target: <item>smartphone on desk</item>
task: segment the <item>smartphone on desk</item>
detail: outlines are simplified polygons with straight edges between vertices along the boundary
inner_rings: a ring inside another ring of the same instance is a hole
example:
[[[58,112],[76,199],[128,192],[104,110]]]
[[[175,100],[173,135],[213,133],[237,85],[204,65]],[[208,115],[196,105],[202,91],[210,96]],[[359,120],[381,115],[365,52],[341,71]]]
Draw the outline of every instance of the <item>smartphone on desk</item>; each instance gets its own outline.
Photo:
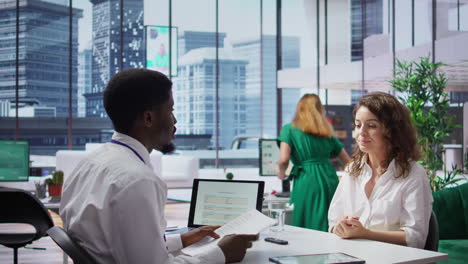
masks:
[[[281,245],[288,245],[288,241],[276,238],[270,237],[268,237],[264,239],[267,243],[268,242]]]

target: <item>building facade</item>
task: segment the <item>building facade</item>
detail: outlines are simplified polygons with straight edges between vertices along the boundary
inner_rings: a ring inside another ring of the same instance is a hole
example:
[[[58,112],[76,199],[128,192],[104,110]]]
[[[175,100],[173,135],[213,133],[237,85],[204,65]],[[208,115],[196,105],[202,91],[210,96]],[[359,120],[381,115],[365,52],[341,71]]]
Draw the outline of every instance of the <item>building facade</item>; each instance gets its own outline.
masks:
[[[31,147],[30,152],[31,155],[47,155],[54,156],[58,150],[64,150],[68,148],[67,125],[66,127],[67,118],[63,117],[54,118],[37,117],[33,118],[25,118],[21,120],[21,139],[29,142]],[[108,128],[112,127],[111,120],[99,118],[74,118],[73,123],[73,128],[74,134],[72,138],[72,150],[85,150],[85,143],[97,143],[110,141],[113,131]],[[2,118],[2,125],[0,128],[0,139],[13,139],[12,131],[15,129],[15,118],[11,117],[9,118]]]
[[[363,40],[369,36],[383,33],[383,0],[368,0],[364,1],[358,0],[351,0],[351,8],[350,12],[351,18],[351,60],[354,61],[362,60],[363,58],[364,45]]]
[[[71,66],[69,62],[69,42],[70,26],[69,21],[70,11],[68,6],[41,1],[32,1],[20,0],[19,49],[19,88],[19,100],[36,100],[41,107],[55,108],[58,116],[68,116],[69,108],[69,102],[68,98],[70,86],[70,66],[71,68],[71,79],[72,94],[77,95],[77,49],[78,45],[77,36],[78,21],[82,16],[82,10],[73,8],[72,25],[72,49]],[[1,0],[0,6],[0,100],[15,101],[16,76],[16,0]],[[72,115],[76,117],[77,109],[77,103],[76,96],[72,96]]]
[[[190,50],[207,47],[216,47],[216,34],[213,32],[189,31],[182,31],[178,36],[178,52],[179,56],[182,56],[190,51]],[[226,35],[226,33],[219,32],[218,36],[219,40],[219,48],[224,48],[224,42]]]
[[[92,67],[92,84],[91,89],[84,94],[86,101],[86,116],[91,117],[107,117],[106,113],[103,107],[103,92],[107,84],[111,77],[122,69],[133,68],[143,68],[145,61],[143,11],[143,0],[127,0],[123,2],[123,22],[120,18],[121,15],[120,0],[91,0],[93,7],[93,15],[92,30],[93,28],[92,53],[93,58]]]
[[[196,135],[207,134],[212,136],[212,147],[216,145],[215,139],[216,135],[216,89],[215,85],[216,75],[215,67],[216,63],[215,52],[215,48],[198,48],[190,51],[179,59],[178,77],[174,79],[175,114],[178,120],[177,126],[178,133],[192,135]],[[245,94],[246,69],[247,61],[243,60],[234,59],[231,53],[223,49],[219,49],[219,69],[220,73],[219,80],[219,146],[222,148],[229,148],[234,137],[238,135],[246,133],[247,125],[246,92]]]
[[[276,91],[277,87],[276,76],[276,36],[270,35],[263,35],[263,73],[261,73],[260,60],[260,40],[259,38],[237,42],[233,44],[234,53],[236,57],[244,59],[249,62],[246,68],[246,89],[247,111],[249,114],[247,118],[247,129],[246,133],[248,136],[274,138],[276,137],[277,124],[270,120],[277,120],[277,95]],[[282,41],[283,59],[282,63],[283,68],[295,68],[300,66],[300,43],[299,37],[283,36]],[[301,93],[300,89],[282,89],[282,112],[283,124],[291,121],[298,100]],[[263,89],[263,96],[261,96],[261,89]],[[260,82],[263,78],[263,83]]]
[[[86,101],[84,95],[82,94],[91,93],[92,87],[92,49],[85,49],[79,53],[78,60],[78,91],[77,95],[78,105],[78,117],[86,117]]]

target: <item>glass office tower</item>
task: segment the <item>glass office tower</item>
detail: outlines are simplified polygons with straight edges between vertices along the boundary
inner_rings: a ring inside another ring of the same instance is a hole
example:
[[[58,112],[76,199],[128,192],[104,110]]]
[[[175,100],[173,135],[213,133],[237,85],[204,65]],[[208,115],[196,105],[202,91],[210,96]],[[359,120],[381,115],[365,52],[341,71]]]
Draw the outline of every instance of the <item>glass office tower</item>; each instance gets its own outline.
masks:
[[[216,124],[215,56],[216,52],[214,48],[198,48],[190,51],[186,54],[179,58],[179,62],[178,77],[174,79],[175,113],[178,120],[177,126],[179,134],[202,135],[212,135],[212,146],[215,146]],[[243,60],[233,59],[229,51],[220,48],[219,53],[219,71],[226,75],[219,80],[219,88],[221,91],[219,94],[219,137],[220,147],[225,149],[229,148],[234,137],[246,133],[247,121],[246,96],[245,91],[246,69],[247,61]]]
[[[69,108],[69,70],[71,66],[72,95],[77,95],[77,49],[78,45],[77,34],[77,27],[78,21],[82,16],[82,10],[73,8],[72,31],[73,29],[71,65],[69,62],[69,34],[70,30],[69,15],[69,7],[64,5],[41,1],[20,1],[19,50],[19,102],[33,102],[38,107],[55,108],[56,116],[68,116]],[[0,5],[0,98],[4,105],[9,101],[14,106],[16,85],[16,1],[8,0],[1,0]],[[76,117],[77,109],[77,103],[76,96],[72,96],[72,115]]]
[[[277,98],[276,89],[277,85],[276,78],[276,57],[270,55],[276,53],[276,36],[270,35],[263,35],[263,74],[263,80],[261,80],[260,57],[260,38],[239,41],[233,44],[234,53],[239,57],[249,61],[246,70],[246,89],[247,107],[249,115],[247,117],[247,135],[251,136],[260,137],[274,138],[276,134],[276,123],[270,120],[277,120]],[[299,67],[300,59],[299,37],[284,36],[282,40],[283,50],[283,66],[286,68],[294,68]],[[283,89],[283,94],[282,98],[284,107],[282,109],[283,123],[290,122],[295,110],[296,104],[300,95],[300,89]],[[261,81],[263,81],[263,102],[260,101],[260,97]],[[263,111],[263,117],[260,116]],[[261,136],[261,130],[264,130]]]
[[[276,137],[277,110],[276,89],[276,75],[282,88],[282,122],[289,122],[299,95],[298,88],[303,92],[319,92],[324,104],[349,106],[359,100],[363,93],[377,89],[390,92],[394,58],[409,61],[429,55],[446,64],[441,70],[447,73],[447,89],[453,106],[457,112],[466,101],[467,82],[468,5],[466,1],[444,0],[399,0],[374,0],[362,1],[350,0],[316,1],[294,0],[282,1],[281,18],[277,17],[277,0],[249,1],[211,0],[23,0],[19,0],[20,8],[16,11],[16,0],[0,0],[0,138],[32,138],[31,151],[40,153],[48,143],[38,138],[56,138],[60,146],[76,148],[84,147],[84,143],[99,139],[82,135],[99,134],[95,130],[83,133],[77,108],[82,105],[80,95],[84,89],[87,118],[101,117],[98,122],[107,122],[107,127],[95,127],[111,131],[112,127],[102,107],[102,91],[109,78],[118,71],[125,68],[144,67],[144,25],[174,26],[179,31],[177,52],[171,54],[179,60],[192,51],[204,48],[220,49],[220,62],[211,55],[207,57],[210,64],[192,66],[194,76],[185,76],[183,71],[173,78],[175,90],[179,78],[191,79],[196,85],[201,77],[209,88],[205,94],[198,93],[201,88],[187,83],[185,88],[198,92],[182,106],[194,109],[201,106],[190,105],[190,100],[199,100],[204,105],[206,122],[200,126],[190,122],[190,115],[204,115],[186,110],[189,117],[177,125],[187,126],[177,132],[189,136],[208,138],[216,131],[215,114],[232,111],[232,135]],[[211,99],[216,79],[219,79],[219,108],[215,110],[215,99]],[[240,101],[236,104],[224,104],[221,100],[225,91],[230,98],[237,94]],[[462,132],[454,132],[448,142],[460,144]],[[19,118],[15,120],[15,93],[19,94]],[[281,49],[277,54],[275,39],[281,27]],[[57,123],[45,121],[38,115],[61,118]],[[38,124],[51,124],[50,132],[43,133]],[[277,55],[283,63],[281,73],[276,74]],[[219,131],[231,129],[230,124],[219,123]],[[88,58],[93,60],[77,63],[80,54]],[[293,85],[283,82],[282,76],[287,76]],[[260,86],[263,86],[263,101],[260,101]],[[70,113],[73,117],[71,127],[67,118]],[[225,64],[236,64],[230,69],[225,69]],[[216,64],[221,65],[219,73],[215,69]],[[69,98],[74,106],[67,107]],[[344,123],[340,130],[351,125]],[[216,28],[220,31],[216,42]],[[20,39],[16,49],[16,37]],[[22,113],[32,117],[23,118]],[[240,122],[235,124],[235,115]],[[19,51],[18,63],[15,55]],[[87,49],[88,54],[80,53]],[[244,112],[246,121],[243,126]],[[260,43],[261,33],[264,37]]]
[[[120,0],[90,0],[93,4],[93,19],[92,26],[93,30],[92,47],[93,58],[92,67],[92,90],[84,94],[86,98],[86,116],[91,117],[105,117],[106,113],[103,107],[102,98],[102,94],[110,78],[122,69],[133,68],[144,68],[145,54],[143,38],[144,34],[143,15],[143,0],[126,0],[122,10],[120,6]],[[123,21],[119,18],[123,12]]]

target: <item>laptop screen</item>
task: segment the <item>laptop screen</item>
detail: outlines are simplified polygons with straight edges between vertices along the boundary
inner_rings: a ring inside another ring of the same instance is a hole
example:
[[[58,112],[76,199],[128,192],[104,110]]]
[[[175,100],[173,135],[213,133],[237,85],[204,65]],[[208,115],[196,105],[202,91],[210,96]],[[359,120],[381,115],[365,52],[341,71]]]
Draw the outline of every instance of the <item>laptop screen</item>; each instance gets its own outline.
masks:
[[[254,209],[261,211],[263,199],[264,185],[264,181],[246,181],[224,180],[194,179],[188,227],[196,227],[206,225],[222,225],[247,211]]]

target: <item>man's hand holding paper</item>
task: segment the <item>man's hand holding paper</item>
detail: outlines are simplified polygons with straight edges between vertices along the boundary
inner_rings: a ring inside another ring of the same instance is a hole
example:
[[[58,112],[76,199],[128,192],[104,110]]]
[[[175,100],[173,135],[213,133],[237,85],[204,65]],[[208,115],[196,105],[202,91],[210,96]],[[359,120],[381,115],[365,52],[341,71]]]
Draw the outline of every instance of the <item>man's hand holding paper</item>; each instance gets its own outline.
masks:
[[[240,261],[245,253],[240,255],[232,256],[224,246],[225,245],[234,242],[240,248],[244,247],[245,249],[251,247],[253,241],[258,239],[258,233],[260,232],[269,226],[273,225],[275,221],[256,210],[251,210],[232,220],[214,231],[217,234],[222,238],[217,244],[214,238],[207,237],[181,250],[185,254],[193,256],[199,254],[204,251],[209,247],[213,247],[217,245],[222,249],[226,257],[226,262],[231,262]],[[232,235],[234,234],[243,234],[241,235]],[[229,251],[233,249],[230,247]],[[242,257],[239,261],[240,256]]]

